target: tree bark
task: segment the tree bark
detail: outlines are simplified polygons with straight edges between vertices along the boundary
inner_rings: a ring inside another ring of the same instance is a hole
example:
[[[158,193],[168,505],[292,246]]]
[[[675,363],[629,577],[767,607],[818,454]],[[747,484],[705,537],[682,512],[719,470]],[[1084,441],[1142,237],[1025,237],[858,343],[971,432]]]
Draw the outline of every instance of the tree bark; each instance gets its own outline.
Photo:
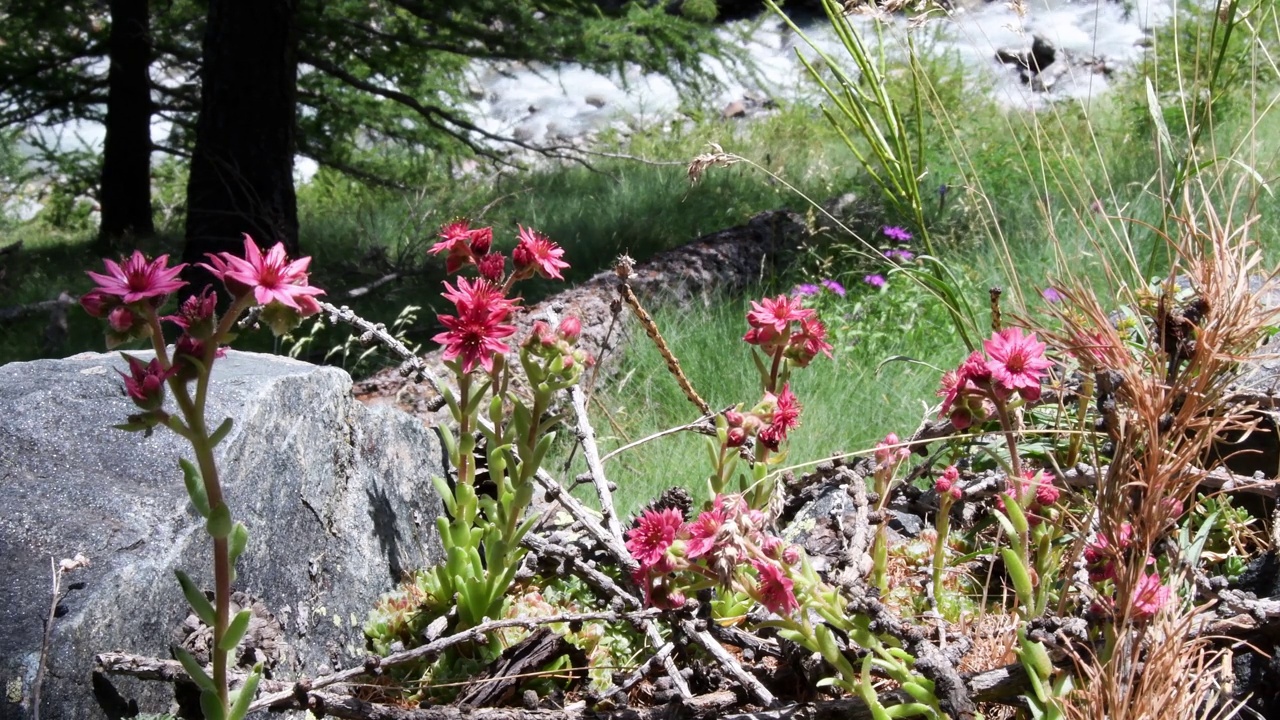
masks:
[[[298,0],[211,0],[203,46],[201,104],[187,193],[186,243],[183,254],[184,262],[202,262],[206,253],[226,251],[242,254],[242,235],[247,233],[264,249],[282,241],[292,258],[298,255],[298,222],[292,170],[296,141],[297,20]],[[198,268],[189,267],[189,279],[197,290],[210,280]]]
[[[150,122],[152,113],[149,73],[151,61],[150,27],[148,0],[109,0],[111,25],[108,43],[109,62],[107,111],[100,194],[101,218],[99,238],[105,249],[111,249],[114,241],[127,236],[140,237],[154,234],[151,198],[150,158],[151,152]]]

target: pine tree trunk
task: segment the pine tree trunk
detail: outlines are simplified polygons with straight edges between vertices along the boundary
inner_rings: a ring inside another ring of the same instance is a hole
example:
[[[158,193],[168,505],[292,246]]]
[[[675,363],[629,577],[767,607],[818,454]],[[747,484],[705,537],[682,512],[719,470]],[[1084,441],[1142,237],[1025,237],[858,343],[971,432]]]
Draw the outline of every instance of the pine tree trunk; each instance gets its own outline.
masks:
[[[127,236],[140,237],[154,234],[151,197],[150,159],[151,153],[150,123],[152,112],[149,73],[151,58],[148,0],[110,0],[111,27],[108,42],[109,61],[106,129],[99,199],[101,204],[100,242],[109,249],[114,241]]]
[[[298,0],[211,0],[203,46],[201,105],[187,191],[186,243],[182,259],[187,262],[201,262],[207,252],[229,251],[242,255],[242,234],[247,233],[264,249],[282,241],[293,258],[298,254],[297,212],[292,170],[296,141],[297,18]],[[197,289],[209,280],[195,270],[188,278]]]

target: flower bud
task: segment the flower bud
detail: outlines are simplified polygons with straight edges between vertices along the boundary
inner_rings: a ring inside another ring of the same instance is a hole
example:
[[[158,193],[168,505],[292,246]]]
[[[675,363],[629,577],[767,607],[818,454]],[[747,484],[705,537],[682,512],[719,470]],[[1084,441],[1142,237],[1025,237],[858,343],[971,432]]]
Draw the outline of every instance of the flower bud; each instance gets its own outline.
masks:
[[[726,443],[728,447],[740,447],[745,444],[747,437],[746,431],[741,427],[733,427],[728,430]]]
[[[141,410],[152,411],[159,409],[163,404],[164,399],[165,381],[175,372],[172,368],[168,370],[162,369],[158,359],[154,359],[145,364],[136,357],[124,355],[129,367],[129,374],[119,373],[124,379],[126,393]]]
[[[725,411],[724,416],[726,421],[730,427],[737,428],[743,427],[744,417],[742,413],[735,409],[730,409]]]
[[[468,234],[469,238],[469,245],[472,252],[476,257],[482,257],[488,255],[492,242],[492,227],[484,227],[469,230]]]
[[[581,335],[582,329],[581,321],[575,316],[570,315],[562,319],[557,332],[561,338],[570,343],[575,343]]]
[[[1038,504],[1044,506],[1050,506],[1058,501],[1060,494],[1060,490],[1050,482],[1040,482],[1037,486],[1035,492],[1035,499]]]
[[[490,253],[482,256],[477,262],[479,274],[486,279],[496,284],[501,282],[505,269],[505,257],[500,253]]]
[[[127,306],[121,305],[111,310],[108,315],[108,323],[114,331],[123,333],[128,331],[135,326],[138,320],[137,317]]]
[[[89,315],[95,318],[104,318],[114,308],[120,305],[120,300],[117,296],[106,293],[99,289],[94,289],[81,296],[80,304]]]
[[[800,561],[801,555],[801,549],[798,545],[792,544],[787,547],[783,552],[781,558],[783,563],[790,565],[794,565]]]
[[[771,559],[779,559],[782,551],[784,543],[781,539],[771,535],[765,535],[761,543],[761,548],[765,555]]]

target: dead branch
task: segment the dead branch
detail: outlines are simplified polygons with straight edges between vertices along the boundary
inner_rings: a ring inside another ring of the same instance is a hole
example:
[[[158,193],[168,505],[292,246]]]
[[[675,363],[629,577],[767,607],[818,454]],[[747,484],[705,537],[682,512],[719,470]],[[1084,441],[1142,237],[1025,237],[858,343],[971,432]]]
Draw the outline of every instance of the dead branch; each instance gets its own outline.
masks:
[[[602,703],[609,701],[617,695],[628,692],[631,688],[653,672],[659,665],[663,665],[670,656],[675,647],[673,643],[667,642],[629,675],[599,698]]]
[[[773,709],[725,715],[724,711],[740,704],[738,695],[730,691],[717,691],[675,703],[647,708],[625,708],[595,711],[582,702],[576,702],[559,709],[477,708],[461,706],[437,706],[413,709],[376,705],[345,696],[322,692],[308,693],[305,707],[296,698],[274,709],[305,709],[348,720],[859,720],[872,717],[871,711],[860,698],[846,698],[808,703],[794,703]],[[976,675],[967,680],[966,685],[974,700],[982,702],[1010,703],[1019,694],[1026,691],[1026,674],[1021,665],[1015,664]],[[888,707],[911,699],[901,693],[886,693],[880,698]]]
[[[414,382],[426,382],[437,395],[428,405],[428,409],[434,412],[444,405],[443,392],[439,381],[425,362],[406,346],[388,332],[383,324],[375,324],[359,316],[347,306],[338,307],[326,302],[320,302],[320,307],[327,313],[332,321],[345,323],[361,331],[360,340],[364,344],[380,343],[402,359],[402,363],[398,370],[403,377],[412,376]]]
[[[329,693],[310,693],[306,708],[314,713],[351,720],[590,720],[594,719],[623,720],[709,720],[738,702],[737,694],[726,690],[689,698],[681,703],[644,708],[625,708],[609,712],[597,712],[590,709],[582,701],[557,709],[492,708],[477,708],[462,706],[435,706],[413,709],[377,705],[346,696]],[[305,709],[295,699],[293,704],[276,709]]]
[[[1206,487],[1231,492],[1240,492],[1260,495],[1270,498],[1280,497],[1280,482],[1271,478],[1241,476],[1221,468],[1209,471],[1187,466],[1182,472],[1200,477],[1200,484]],[[1097,468],[1084,464],[1080,464],[1073,468],[1066,470],[1059,475],[1060,479],[1073,488],[1087,488],[1096,485],[1098,478],[1107,474],[1109,467],[1105,465]]]
[[[705,628],[700,629],[692,618],[681,621],[680,626],[684,633],[704,648],[764,707],[772,707],[776,702],[776,698],[758,679],[744,668]]]
[[[596,442],[594,430],[590,422],[586,402],[586,395],[579,383],[569,389],[577,421],[577,432],[583,448],[584,455],[600,505],[604,523],[609,532],[620,542],[623,537],[622,530]]]
[[[78,298],[72,296],[64,291],[55,299],[4,308],[0,308],[0,323],[6,323],[16,321],[26,317],[34,315],[47,314],[63,310],[70,305],[78,302]]]
[[[577,548],[567,547],[553,543],[530,532],[521,542],[537,555],[556,558],[564,561],[571,572],[575,572],[594,589],[607,596],[618,599],[625,608],[640,608],[642,604],[639,599],[616,583],[611,577],[583,559]]]
[[[465,643],[485,643],[489,632],[510,627],[523,627],[531,629],[541,625],[589,621],[600,621],[615,622],[628,619],[651,618],[660,613],[657,609],[651,609],[622,613],[609,611],[581,613],[566,613],[538,618],[517,618],[491,621],[415,648],[396,653],[361,666],[355,667],[305,682],[306,692],[344,682],[368,673],[370,663],[375,667],[387,667],[434,657],[450,647]],[[296,689],[304,683],[300,683],[292,690],[276,693],[260,698],[250,706],[250,711],[266,708],[292,698]]]

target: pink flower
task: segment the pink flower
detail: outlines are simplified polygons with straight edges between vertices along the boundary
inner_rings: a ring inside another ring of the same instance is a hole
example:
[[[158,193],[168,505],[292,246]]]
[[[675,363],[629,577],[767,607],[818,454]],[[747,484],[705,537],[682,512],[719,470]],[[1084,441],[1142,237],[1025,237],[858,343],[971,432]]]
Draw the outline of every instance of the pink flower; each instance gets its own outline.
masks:
[[[894,447],[900,444],[900,440],[896,433],[890,432],[881,442],[877,443],[874,455],[878,466],[887,467],[894,465],[909,457],[910,449],[905,447]]]
[[[213,320],[217,301],[217,297],[211,287],[207,286],[200,295],[193,295],[184,300],[177,314],[163,317],[162,320],[174,323],[187,332],[191,332],[193,327],[204,331],[199,333],[203,338],[213,333]]]
[[[883,275],[877,274],[869,274],[863,277],[863,281],[867,284],[875,288],[880,289],[886,286],[887,282]]]
[[[943,397],[943,401],[938,415],[939,419],[946,416],[959,398],[961,393],[967,389],[968,382],[966,378],[957,371],[952,370],[944,373],[941,380],[941,386],[936,395]]]
[[[449,331],[435,336],[432,340],[444,345],[443,360],[450,361],[462,357],[462,372],[469,372],[479,364],[487,372],[493,372],[493,354],[510,352],[510,347],[500,340],[515,333],[515,326],[504,324],[515,306],[513,301],[504,297],[501,290],[483,278],[470,283],[466,277],[458,277],[456,289],[446,282],[444,297],[454,303],[457,309],[457,316],[440,315],[439,320]]]
[[[716,544],[716,540],[721,528],[727,520],[727,512],[723,506],[722,499],[718,496],[712,509],[703,512],[685,528],[689,538],[686,542],[686,558],[695,559],[711,553]]]
[[[519,226],[518,244],[512,252],[513,261],[518,272],[532,270],[543,277],[563,280],[560,271],[569,267],[568,263],[563,261],[564,250],[544,235],[534,230]]]
[[[838,296],[843,298],[846,294],[846,289],[838,282],[831,279],[824,279],[820,281],[820,285],[821,285]]]
[[[1105,533],[1100,532],[1087,542],[1083,553],[1083,557],[1088,567],[1091,581],[1098,582],[1115,577],[1114,556],[1117,551],[1126,549],[1132,543],[1133,529],[1130,523],[1124,522],[1117,529],[1114,544]]]
[[[1019,392],[1024,398],[1033,399],[1039,395],[1040,381],[1044,370],[1053,365],[1045,356],[1046,345],[1037,341],[1035,332],[1025,336],[1020,328],[1011,327],[993,334],[991,339],[984,342],[984,348],[991,359],[987,364],[993,380],[1006,390]]]
[[[108,274],[103,275],[91,271],[87,273],[97,284],[97,291],[107,295],[119,297],[122,303],[132,303],[154,297],[154,306],[160,306],[165,296],[182,288],[186,283],[176,278],[187,265],[183,264],[167,268],[168,255],[161,255],[153,261],[148,261],[140,251],[134,251],[133,255],[119,263],[108,259],[103,261]]]
[[[743,339],[750,344],[766,346],[780,345],[783,340],[789,339],[790,323],[817,317],[815,311],[802,306],[799,299],[780,294],[775,298],[763,298],[760,302],[751,301],[752,309],[748,311],[746,318],[751,328]]]
[[[992,373],[988,362],[981,352],[973,351],[959,366],[958,371],[964,378],[973,383],[978,383],[985,382],[991,379]]]
[[[794,583],[777,563],[753,559],[752,563],[757,572],[758,578],[759,600],[767,609],[779,615],[786,615],[798,608],[798,604],[793,591]]]
[[[885,236],[890,239],[897,242],[909,242],[912,238],[912,234],[904,228],[896,226],[884,226],[882,230]]]
[[[646,510],[639,519],[636,527],[628,532],[626,546],[632,556],[639,564],[642,572],[646,572],[658,564],[665,556],[667,551],[674,542],[683,524],[683,518],[678,510],[669,508],[660,511]]]
[[[832,356],[832,346],[825,340],[826,334],[826,329],[823,323],[816,317],[810,317],[800,320],[799,331],[791,335],[787,352],[787,357],[798,367],[806,367],[820,352],[828,357]]]
[[[1140,619],[1151,618],[1168,603],[1174,593],[1172,588],[1163,584],[1159,575],[1155,573],[1144,573],[1134,588],[1132,596],[1132,605],[1135,616]]]
[[[799,426],[799,416],[802,408],[796,397],[789,387],[789,383],[784,385],[781,393],[776,396],[776,404],[770,425],[783,429],[784,433]]]
[[[1040,505],[1046,507],[1051,506],[1056,503],[1060,495],[1059,489],[1049,481],[1042,480],[1035,486],[1035,502]]]
[[[431,254],[447,253],[446,260],[446,272],[452,275],[468,263],[474,261],[472,246],[472,239],[479,230],[472,230],[467,219],[457,219],[443,226],[439,234],[442,240],[434,245],[427,251]]]
[[[147,411],[157,410],[163,405],[164,395],[164,385],[167,379],[177,371],[172,368],[166,370],[161,367],[158,359],[153,359],[145,365],[140,359],[126,354],[124,357],[129,366],[130,374],[118,371],[124,379],[126,392],[136,406]]]
[[[252,290],[257,303],[264,306],[277,302],[298,312],[304,317],[320,310],[314,296],[324,294],[323,290],[308,285],[307,269],[311,259],[307,257],[292,261],[288,259],[283,243],[278,243],[264,256],[250,236],[245,233],[244,241],[245,258],[241,258],[229,253],[220,253],[222,262],[203,266],[223,279],[225,285],[228,278]],[[217,265],[223,268],[220,272]]]
[[[759,431],[758,437],[766,446],[775,451],[779,448],[781,442],[785,440],[789,431],[798,427],[800,423],[799,418],[802,407],[786,383],[780,394],[766,393],[758,408],[762,415],[762,420],[767,418],[768,425]]]

